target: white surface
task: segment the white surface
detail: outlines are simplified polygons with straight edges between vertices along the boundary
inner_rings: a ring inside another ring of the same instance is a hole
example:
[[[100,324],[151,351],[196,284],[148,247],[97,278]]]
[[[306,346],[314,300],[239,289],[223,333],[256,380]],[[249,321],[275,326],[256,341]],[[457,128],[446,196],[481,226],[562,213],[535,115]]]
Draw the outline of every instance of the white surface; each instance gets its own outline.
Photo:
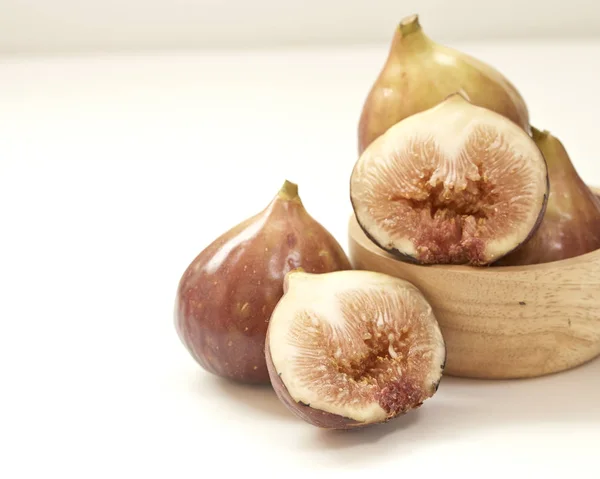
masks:
[[[563,0],[506,0],[500,1],[460,0],[303,0],[299,1],[257,0],[1,0],[0,5],[0,52],[36,52],[224,47],[243,48],[274,45],[357,44],[386,41],[401,18],[414,13],[420,14],[428,32],[441,40],[474,40],[496,38],[569,37],[600,36],[600,3],[589,0],[570,0],[567,5]]]
[[[529,381],[493,382],[444,379],[437,395],[419,411],[387,425],[349,434],[324,433],[289,414],[268,388],[248,388],[227,383],[201,371],[179,343],[172,324],[174,292],[180,275],[194,256],[221,232],[262,207],[271,199],[285,178],[298,182],[306,208],[346,246],[349,174],[356,158],[356,125],[362,101],[386,54],[386,44],[376,48],[251,54],[147,56],[0,60],[0,350],[0,446],[0,478],[45,477],[54,470],[63,478],[130,477],[242,477],[249,471],[276,471],[279,477],[294,477],[307,468],[315,474],[334,468],[350,476],[379,471],[387,477],[428,477],[458,473],[466,477],[564,477],[575,470],[578,477],[597,477],[597,448],[600,441],[600,360],[564,374]],[[457,45],[499,67],[516,83],[528,101],[535,126],[551,130],[563,140],[585,180],[600,185],[598,138],[600,43],[559,44]]]

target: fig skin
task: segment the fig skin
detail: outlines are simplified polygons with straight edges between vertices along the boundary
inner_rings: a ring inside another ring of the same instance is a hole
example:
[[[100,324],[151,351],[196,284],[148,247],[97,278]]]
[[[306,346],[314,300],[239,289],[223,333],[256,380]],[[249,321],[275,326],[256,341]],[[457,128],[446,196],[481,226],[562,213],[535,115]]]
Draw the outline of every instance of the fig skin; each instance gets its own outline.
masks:
[[[496,265],[507,266],[541,264],[572,258],[600,249],[600,200],[584,182],[578,174],[562,142],[548,131],[541,131],[532,126],[532,136],[545,158],[548,166],[550,185],[550,191],[546,211],[539,227],[531,239],[514,252],[500,260]]]
[[[175,304],[175,329],[182,343],[200,366],[213,374],[243,383],[266,384],[270,382],[265,356],[265,341],[269,318],[283,292],[283,281],[287,272],[299,268],[311,273],[321,273],[352,269],[345,252],[333,236],[305,210],[295,184],[286,181],[281,189],[264,210],[240,223],[217,238],[194,259],[184,272],[178,285]]]
[[[334,430],[348,430],[369,427],[388,422],[398,417],[403,416],[421,407],[426,400],[432,398],[438,391],[446,364],[447,356],[447,349],[443,335],[436,320],[434,320],[439,342],[438,347],[442,348],[441,362],[435,363],[436,371],[428,371],[428,378],[433,372],[435,381],[428,386],[422,385],[422,391],[409,382],[400,386],[399,392],[409,394],[416,392],[421,392],[421,400],[417,403],[407,404],[405,409],[391,412],[384,418],[374,421],[361,422],[355,419],[318,409],[293,398],[283,381],[273,362],[270,345],[272,341],[271,328],[268,329],[265,347],[265,355],[271,382],[278,398],[294,415],[312,425],[323,429]],[[383,278],[388,278],[387,280],[407,288],[423,302],[428,304],[421,292],[413,284],[401,279],[393,277],[380,273],[360,270],[356,270],[351,272],[356,278],[369,276]],[[305,273],[301,269],[287,274],[284,281],[284,295],[288,292],[290,279],[296,272]],[[393,387],[392,382],[385,387]]]
[[[431,108],[455,92],[462,92],[474,104],[494,111],[510,119],[529,133],[529,115],[527,106],[519,91],[504,75],[489,65],[466,54],[439,44],[430,39],[424,32],[417,14],[402,20],[395,31],[385,63],[366,97],[360,116],[358,128],[358,149],[359,155],[378,137],[393,125],[405,118],[421,111]]]

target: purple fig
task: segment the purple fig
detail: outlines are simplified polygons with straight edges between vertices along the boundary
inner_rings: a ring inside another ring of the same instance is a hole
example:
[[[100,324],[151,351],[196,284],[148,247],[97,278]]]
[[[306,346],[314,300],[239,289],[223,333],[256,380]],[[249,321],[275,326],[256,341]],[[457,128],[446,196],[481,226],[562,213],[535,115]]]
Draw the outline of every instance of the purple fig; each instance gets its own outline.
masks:
[[[321,273],[351,269],[350,263],[343,249],[333,236],[306,211],[298,194],[297,185],[286,181],[279,192],[264,210],[240,223],[219,237],[196,257],[183,274],[176,294],[175,324],[178,335],[195,360],[206,370],[220,376],[247,383],[270,383],[264,352],[266,333],[272,311],[283,294],[283,279],[289,271],[300,268],[309,273]]]
[[[547,161],[550,183],[550,190],[546,211],[540,226],[532,238],[520,248],[500,261],[498,265],[526,265],[552,262],[585,254],[600,248],[600,200],[590,189],[579,176],[562,142],[547,131],[541,131],[532,127],[532,136]]]

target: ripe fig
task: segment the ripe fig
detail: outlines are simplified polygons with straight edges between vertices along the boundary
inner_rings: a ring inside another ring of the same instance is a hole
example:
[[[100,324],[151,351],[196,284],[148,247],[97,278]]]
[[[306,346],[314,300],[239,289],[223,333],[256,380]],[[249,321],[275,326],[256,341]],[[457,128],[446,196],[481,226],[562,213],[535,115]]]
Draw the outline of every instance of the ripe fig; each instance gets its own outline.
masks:
[[[539,228],[530,240],[514,252],[502,259],[497,265],[526,265],[552,262],[585,254],[600,248],[600,200],[583,181],[577,172],[564,146],[560,140],[547,131],[540,131],[532,126],[532,137],[542,152],[548,164],[550,187],[549,198],[545,214]]]
[[[287,181],[264,210],[240,223],[219,237],[195,258],[181,277],[177,290],[175,310],[175,326],[180,339],[196,361],[205,369],[217,375],[246,383],[270,383],[264,355],[265,338],[270,315],[283,293],[283,281],[286,273],[300,267],[311,273],[323,273],[351,268],[348,258],[336,239],[305,210],[298,193],[297,185]]]
[[[455,92],[462,91],[473,104],[487,108],[505,116],[529,132],[529,118],[528,109],[524,100],[514,85],[502,74],[494,68],[466,54],[439,44],[430,39],[424,32],[417,15],[413,15],[402,20],[396,29],[386,61],[371,89],[364,103],[360,118],[358,132],[358,143],[359,155],[375,139],[396,123],[409,116],[431,108]]]
[[[543,156],[529,135],[513,122],[490,110],[473,105],[459,94],[454,94],[435,107],[402,120],[377,139],[365,150],[356,163],[351,177],[350,194],[357,221],[366,234],[375,244],[407,261],[423,264],[455,264],[486,265],[498,260],[529,239],[537,228],[544,212],[548,193],[547,167]]]
[[[318,427],[332,429],[349,429],[387,421],[419,407],[437,391],[445,363],[446,349],[442,334],[431,307],[419,290],[409,282],[380,273],[354,270],[315,275],[294,270],[286,275],[284,294],[274,311],[269,324],[265,353],[271,381],[280,400],[297,416]]]

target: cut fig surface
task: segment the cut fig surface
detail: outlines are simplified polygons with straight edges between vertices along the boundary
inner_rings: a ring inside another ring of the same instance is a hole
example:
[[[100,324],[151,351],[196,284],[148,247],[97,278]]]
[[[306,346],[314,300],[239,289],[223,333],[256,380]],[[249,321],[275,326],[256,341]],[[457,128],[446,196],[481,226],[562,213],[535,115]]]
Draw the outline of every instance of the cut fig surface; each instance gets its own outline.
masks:
[[[411,283],[379,273],[364,271],[348,271],[320,274],[293,271],[286,275],[284,295],[273,312],[267,333],[266,356],[271,381],[279,397],[295,414],[316,426],[335,429],[356,427],[386,421],[420,406],[427,399],[434,395],[442,376],[446,353],[444,341],[432,309],[420,292]]]
[[[365,232],[377,245],[410,261],[426,264],[460,264],[483,265],[491,263],[511,252],[530,237],[538,227],[546,207],[548,194],[548,172],[544,157],[530,136],[513,122],[494,112],[472,104],[459,94],[454,94],[435,107],[400,121],[375,140],[358,159],[351,177],[351,200],[358,221]]]

